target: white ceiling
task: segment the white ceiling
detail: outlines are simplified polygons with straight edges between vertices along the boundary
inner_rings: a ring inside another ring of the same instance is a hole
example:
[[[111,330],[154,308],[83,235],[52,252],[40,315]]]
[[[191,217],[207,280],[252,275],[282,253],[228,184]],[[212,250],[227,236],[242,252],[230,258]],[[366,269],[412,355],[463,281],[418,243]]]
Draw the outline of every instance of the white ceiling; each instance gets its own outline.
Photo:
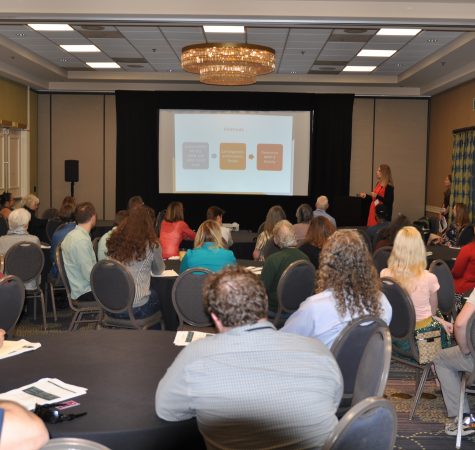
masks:
[[[167,89],[213,89],[199,84],[196,75],[185,73],[180,66],[181,47],[202,42],[244,42],[269,46],[276,51],[276,70],[274,74],[260,77],[256,86],[236,89],[328,91],[378,95],[431,95],[475,78],[475,1],[430,1],[374,0],[370,1],[340,0],[336,1],[288,0],[245,0],[229,5],[213,0],[198,2],[180,1],[178,6],[160,0],[108,1],[95,2],[83,0],[79,6],[56,0],[24,0],[18,5],[0,5],[0,76],[20,81],[40,90],[62,90]],[[212,23],[245,25],[245,35],[205,34],[202,25]],[[36,32],[26,24],[32,22],[69,23],[75,31],[55,32]],[[417,36],[381,36],[375,34],[382,26],[423,28]],[[60,48],[59,44],[95,44],[101,53],[71,54]],[[362,58],[355,55],[362,49],[390,49],[398,51],[390,58]],[[341,72],[346,64],[378,66],[371,74],[352,74]],[[85,62],[118,62],[120,69],[91,70]]]

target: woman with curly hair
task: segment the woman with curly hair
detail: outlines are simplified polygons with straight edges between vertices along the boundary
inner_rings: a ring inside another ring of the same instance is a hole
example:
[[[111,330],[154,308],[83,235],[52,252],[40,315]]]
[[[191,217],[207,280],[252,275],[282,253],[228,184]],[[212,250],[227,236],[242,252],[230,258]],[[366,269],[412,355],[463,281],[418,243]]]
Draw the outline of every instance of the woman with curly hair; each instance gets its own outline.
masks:
[[[156,292],[150,289],[150,283],[151,273],[158,275],[163,272],[165,267],[158,238],[155,232],[153,220],[147,207],[140,207],[130,210],[127,218],[121,222],[111,234],[106,244],[108,257],[116,260],[124,264],[130,272],[135,282],[135,296],[133,304],[134,316],[138,319],[142,319],[156,313],[160,306]],[[128,317],[126,312],[123,317]]]
[[[324,245],[320,255],[320,267],[318,273],[316,294],[308,298],[302,303],[297,311],[291,315],[281,331],[317,338],[330,348],[335,340],[346,325],[352,320],[364,315],[369,315],[380,317],[389,325],[392,314],[392,308],[384,294],[380,292],[380,283],[379,278],[366,245],[359,233],[351,230],[340,230],[332,234]]]
[[[436,276],[425,269],[427,265],[426,254],[426,249],[419,231],[414,226],[406,226],[399,231],[396,237],[392,251],[388,261],[388,268],[381,270],[381,277],[390,277],[396,280],[408,293],[414,306],[416,318],[416,331],[427,327],[440,328],[442,326],[449,335],[453,332],[453,327],[451,323],[444,320],[436,315],[438,306],[437,293],[440,287]]]

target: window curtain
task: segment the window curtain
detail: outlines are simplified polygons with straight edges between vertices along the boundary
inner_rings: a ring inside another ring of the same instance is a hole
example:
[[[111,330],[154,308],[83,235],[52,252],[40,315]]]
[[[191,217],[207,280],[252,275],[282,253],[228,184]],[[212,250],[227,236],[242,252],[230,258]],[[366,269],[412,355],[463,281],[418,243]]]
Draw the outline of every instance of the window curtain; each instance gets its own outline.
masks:
[[[475,152],[475,127],[463,129],[453,131],[452,177],[452,184],[450,200],[451,207],[457,203],[463,203],[468,206],[469,218],[472,223],[475,218],[475,164],[474,160]],[[450,213],[450,222],[453,217],[452,207]]]

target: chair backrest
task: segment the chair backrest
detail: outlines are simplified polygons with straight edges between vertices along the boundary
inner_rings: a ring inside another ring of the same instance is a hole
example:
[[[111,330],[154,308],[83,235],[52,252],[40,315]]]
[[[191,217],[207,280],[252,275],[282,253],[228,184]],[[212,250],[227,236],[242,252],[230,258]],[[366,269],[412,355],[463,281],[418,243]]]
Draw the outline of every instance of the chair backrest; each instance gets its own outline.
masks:
[[[11,275],[0,279],[0,328],[7,332],[15,326],[23,309],[25,296],[25,291],[23,283],[18,277]]]
[[[315,285],[315,268],[308,260],[298,260],[290,264],[281,275],[277,288],[277,295],[279,306],[283,311],[292,312],[298,309],[301,302],[313,294]]]
[[[359,365],[354,386],[352,401],[352,406],[369,397],[382,397],[385,389],[389,373],[391,359],[392,347],[391,336],[388,327],[385,325],[377,328],[370,336]]]
[[[470,225],[465,226],[459,234],[457,238],[456,245],[457,246],[461,247],[473,241],[474,237],[474,225],[472,224],[468,224]]]
[[[7,220],[0,214],[0,236],[6,235],[9,229]]]
[[[392,246],[385,246],[376,250],[373,254],[373,260],[378,273],[379,274],[383,269],[388,267],[388,260],[392,250]]]
[[[44,255],[40,246],[32,242],[24,241],[15,244],[5,253],[4,263],[5,273],[9,275],[14,275],[20,278],[25,283],[38,277],[42,271],[44,263]]]
[[[275,243],[273,238],[271,238],[267,240],[267,241],[264,245],[261,251],[261,253],[265,260],[267,258],[272,254],[278,252],[280,249]]]
[[[160,235],[160,233],[161,225],[165,217],[166,213],[166,209],[165,209],[158,212],[155,223],[155,229],[158,236]]]
[[[365,242],[369,252],[372,253],[373,248],[373,244],[371,239],[366,230],[362,228],[358,228],[357,230],[363,238]]]
[[[454,280],[451,271],[445,261],[439,259],[434,261],[430,264],[429,271],[437,277],[440,287],[437,292],[438,304],[440,311],[444,314],[450,314],[453,310],[455,299],[455,293]]]
[[[61,280],[66,292],[70,306],[72,305],[71,289],[70,285],[65,268],[62,251],[61,243],[56,247],[55,256],[55,261]]]
[[[126,267],[119,262],[111,259],[105,259],[96,263],[93,268],[90,275],[91,289],[95,298],[104,310],[113,313],[120,313],[131,310],[135,295],[135,284],[132,276]]]
[[[58,438],[50,439],[45,446],[42,447],[41,450],[111,450],[110,448],[96,442],[80,438],[66,437],[68,438]]]
[[[46,224],[46,235],[48,243],[51,243],[53,235],[57,228],[63,224],[63,223],[60,218],[56,217],[49,220]]]
[[[98,252],[99,242],[101,238],[99,235],[92,240],[92,244],[94,252],[96,256],[96,260],[98,257]]]
[[[360,362],[370,338],[377,328],[386,326],[385,322],[377,317],[367,315],[354,320],[347,325],[333,343],[331,350],[340,368],[344,382],[344,394],[353,395],[356,378]]]
[[[374,397],[370,397],[353,406],[342,418],[327,439],[322,450],[365,450],[369,449],[376,450],[392,450],[395,444],[397,427],[397,417],[394,407],[389,400],[382,398]]]
[[[200,327],[208,327],[212,325],[211,318],[204,308],[202,290],[203,284],[208,273],[212,272],[205,268],[191,268],[180,274],[173,285],[172,294],[172,299],[174,307],[179,319],[181,327],[184,322],[193,326]]]
[[[396,281],[388,277],[381,278],[382,283],[381,290],[386,296],[392,308],[392,317],[389,328],[393,338],[398,339],[405,339],[409,341],[410,347],[410,351],[405,355],[418,361],[418,352],[416,344],[415,346],[414,334],[416,319],[414,306],[406,290],[399,285]],[[400,353],[405,353],[401,351]]]

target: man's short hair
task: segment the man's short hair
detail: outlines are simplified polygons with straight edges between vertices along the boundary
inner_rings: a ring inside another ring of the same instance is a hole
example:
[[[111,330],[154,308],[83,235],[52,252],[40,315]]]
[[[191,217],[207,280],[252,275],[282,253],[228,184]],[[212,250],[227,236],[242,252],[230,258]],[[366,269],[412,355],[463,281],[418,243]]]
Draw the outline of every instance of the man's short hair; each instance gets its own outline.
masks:
[[[325,210],[328,209],[329,203],[328,199],[326,196],[322,195],[323,196],[319,196],[316,201],[316,208],[319,209]]]
[[[84,202],[77,205],[74,215],[77,224],[83,224],[89,222],[92,218],[92,217],[96,215],[96,211],[92,203],[88,202]]]
[[[221,208],[217,206],[210,206],[207,211],[207,212],[206,216],[208,220],[216,220],[218,216],[224,217],[225,211]]]
[[[255,323],[262,319],[267,318],[268,304],[268,300],[265,287],[259,277],[243,267],[237,266],[230,266],[219,272],[208,275],[203,288],[203,294],[205,306],[209,313],[214,313],[220,320],[225,327],[236,327]]]
[[[9,214],[8,219],[9,229],[12,231],[17,230],[23,228],[28,225],[31,219],[31,215],[29,211],[24,208],[19,208],[14,210]]]
[[[274,241],[277,247],[282,248],[297,247],[297,240],[295,234],[294,229],[292,225],[289,221],[285,220],[281,220],[273,227],[273,235]]]

